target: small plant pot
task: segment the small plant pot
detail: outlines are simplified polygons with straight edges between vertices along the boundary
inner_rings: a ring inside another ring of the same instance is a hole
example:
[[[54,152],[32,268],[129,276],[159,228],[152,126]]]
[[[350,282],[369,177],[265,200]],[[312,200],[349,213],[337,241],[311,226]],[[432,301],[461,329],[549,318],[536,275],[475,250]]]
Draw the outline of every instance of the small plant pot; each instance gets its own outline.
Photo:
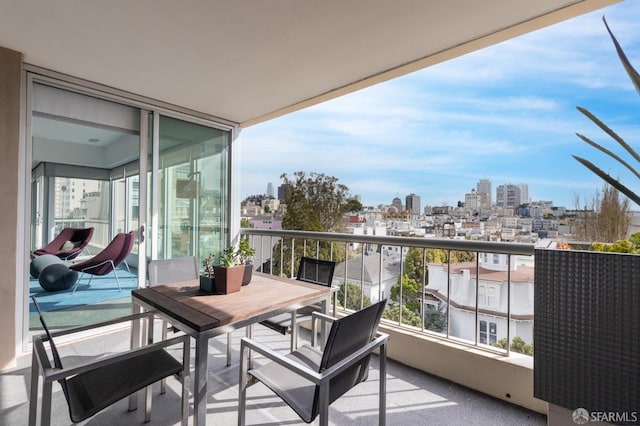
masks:
[[[244,265],[245,269],[243,275],[242,282],[242,286],[244,286],[249,284],[252,278],[253,266],[252,264],[246,264],[248,265]]]
[[[209,293],[213,293],[216,292],[215,285],[215,278],[213,277],[209,277],[200,275],[200,289],[204,291]]]
[[[214,267],[215,287],[216,294],[225,294],[237,292],[241,289],[245,268],[244,265],[238,265],[240,266],[226,267],[218,266]]]

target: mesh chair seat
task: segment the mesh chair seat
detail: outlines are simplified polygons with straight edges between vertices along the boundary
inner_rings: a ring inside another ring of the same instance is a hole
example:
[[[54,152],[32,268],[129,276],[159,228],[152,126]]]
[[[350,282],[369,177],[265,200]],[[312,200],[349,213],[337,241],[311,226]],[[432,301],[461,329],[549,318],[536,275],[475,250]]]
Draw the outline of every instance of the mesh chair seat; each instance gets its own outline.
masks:
[[[133,358],[124,360],[107,366],[74,376],[66,381],[68,388],[70,418],[75,422],[83,421],[116,402],[166,377],[180,373],[183,369],[183,365],[171,355],[164,350],[158,350]]]
[[[313,411],[314,395],[316,391],[316,384],[306,379],[277,363],[269,363],[265,365],[251,370],[251,375],[271,389],[277,395],[287,403],[306,423],[310,423],[313,419]],[[297,363],[304,365],[315,371],[319,370],[320,365],[322,358],[322,352],[318,349],[305,345],[294,352],[287,354],[286,357]]]
[[[31,296],[45,334],[34,336],[33,341],[29,419],[29,424],[34,426],[37,416],[38,394],[38,383],[41,374],[43,379],[41,424],[49,424],[51,412],[52,383],[57,380],[62,388],[68,407],[71,420],[75,423],[85,420],[118,401],[145,388],[147,393],[145,400],[145,422],[149,422],[152,402],[150,391],[150,385],[169,376],[175,376],[182,384],[181,412],[183,425],[187,425],[188,407],[188,386],[190,342],[188,336],[175,337],[124,352],[111,354],[101,359],[90,358],[70,368],[65,368],[54,340],[54,336],[67,335],[114,325],[118,323],[150,319],[151,315],[147,313],[134,314],[85,326],[68,329],[52,334],[49,330],[35,296]],[[182,345],[182,361],[178,360],[167,351],[168,346]],[[129,401],[129,411],[136,409],[137,398]],[[44,343],[48,341],[53,361],[53,367]]]

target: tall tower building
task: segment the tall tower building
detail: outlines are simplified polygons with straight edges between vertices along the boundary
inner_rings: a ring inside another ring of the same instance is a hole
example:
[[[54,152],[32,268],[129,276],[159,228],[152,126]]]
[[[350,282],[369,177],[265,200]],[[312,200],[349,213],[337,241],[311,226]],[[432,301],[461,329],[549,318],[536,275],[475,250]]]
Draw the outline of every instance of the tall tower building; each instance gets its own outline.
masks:
[[[492,187],[490,179],[482,179],[477,183],[476,192],[479,194],[484,194],[485,201],[484,199],[484,205],[479,206],[479,208],[490,208],[493,202],[492,197]],[[484,197],[481,195],[478,196],[482,199]]]
[[[498,207],[514,209],[518,207],[522,202],[521,191],[519,185],[508,184],[504,185],[499,185],[496,190],[496,204]]]
[[[407,210],[411,211],[411,215],[414,216],[418,216],[421,214],[420,205],[420,198],[417,194],[412,193],[408,195],[407,195],[405,199],[406,210]]]
[[[267,190],[266,195],[269,197],[273,198],[274,196],[274,189],[273,184],[272,182],[268,182],[267,186]]]
[[[520,189],[520,196],[521,194],[520,204],[526,204],[530,203],[528,188],[528,184],[519,184],[518,186]]]

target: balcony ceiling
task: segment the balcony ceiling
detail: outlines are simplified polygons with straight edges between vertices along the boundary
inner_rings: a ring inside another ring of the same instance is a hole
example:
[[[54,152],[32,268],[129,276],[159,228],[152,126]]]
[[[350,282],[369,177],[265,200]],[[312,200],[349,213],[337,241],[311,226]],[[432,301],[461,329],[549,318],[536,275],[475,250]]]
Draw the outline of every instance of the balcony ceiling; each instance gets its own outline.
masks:
[[[519,35],[614,3],[619,0],[324,0],[320,1],[302,0],[192,0],[188,1],[156,0],[66,1],[3,0],[0,6],[0,46],[23,52],[25,62],[208,114],[246,126],[384,81]]]

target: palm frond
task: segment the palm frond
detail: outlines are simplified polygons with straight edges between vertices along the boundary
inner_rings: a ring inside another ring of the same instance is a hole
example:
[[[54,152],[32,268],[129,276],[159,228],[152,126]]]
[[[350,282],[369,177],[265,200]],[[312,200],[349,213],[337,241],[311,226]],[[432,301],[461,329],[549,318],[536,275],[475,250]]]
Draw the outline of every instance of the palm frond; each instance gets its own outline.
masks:
[[[640,162],[640,155],[629,145],[615,132],[611,129],[603,122],[585,108],[579,106],[575,107],[588,118],[602,129],[606,133],[610,136],[628,152],[636,161]]]
[[[637,177],[640,179],[640,173],[629,164],[623,159],[616,154],[606,148],[595,142],[591,140],[585,136],[579,133],[576,133],[577,136],[585,142],[595,148],[608,155],[623,165]]]
[[[613,187],[622,193],[638,205],[640,205],[640,197],[633,191],[608,174],[603,171],[592,163],[584,158],[573,155],[574,158],[594,173]]]
[[[640,94],[640,75],[631,64],[628,59],[622,48],[615,37],[610,29],[606,20],[603,15],[603,21],[608,32],[613,42],[617,52],[619,58],[623,65],[637,92]]]

